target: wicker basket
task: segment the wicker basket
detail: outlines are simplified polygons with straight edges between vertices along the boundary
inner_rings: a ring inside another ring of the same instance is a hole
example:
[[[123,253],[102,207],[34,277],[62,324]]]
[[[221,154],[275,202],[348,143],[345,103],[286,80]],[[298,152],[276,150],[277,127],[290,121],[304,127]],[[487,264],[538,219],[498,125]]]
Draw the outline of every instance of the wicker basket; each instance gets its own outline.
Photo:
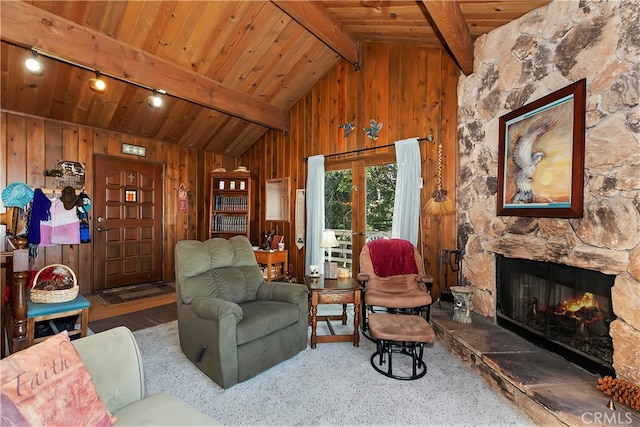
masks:
[[[34,284],[30,292],[30,298],[33,303],[57,303],[70,301],[76,298],[79,292],[79,288],[75,274],[72,269],[65,265],[59,264],[51,264],[39,270],[34,279]],[[51,276],[51,279],[45,277]]]

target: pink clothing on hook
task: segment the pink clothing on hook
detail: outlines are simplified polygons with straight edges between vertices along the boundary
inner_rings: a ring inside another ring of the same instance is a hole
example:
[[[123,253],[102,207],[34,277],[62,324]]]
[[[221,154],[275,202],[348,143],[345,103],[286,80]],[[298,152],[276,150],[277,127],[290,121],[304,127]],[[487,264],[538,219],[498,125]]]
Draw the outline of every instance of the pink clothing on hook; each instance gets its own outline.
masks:
[[[49,246],[55,244],[80,244],[79,220],[76,213],[76,209],[66,210],[61,200],[53,198],[50,210],[51,214],[51,220],[47,221],[41,221],[41,239],[40,246]]]

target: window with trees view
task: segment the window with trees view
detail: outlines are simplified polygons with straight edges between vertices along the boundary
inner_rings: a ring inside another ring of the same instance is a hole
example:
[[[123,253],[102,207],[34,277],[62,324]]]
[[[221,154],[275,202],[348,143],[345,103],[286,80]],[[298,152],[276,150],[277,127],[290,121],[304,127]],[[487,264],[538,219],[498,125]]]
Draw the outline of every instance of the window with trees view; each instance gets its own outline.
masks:
[[[340,247],[331,249],[331,259],[338,262],[340,267],[351,268],[351,241],[353,232],[360,232],[360,230],[353,230],[353,204],[358,202],[351,199],[353,182],[351,168],[325,172],[325,228],[334,230],[337,238],[340,243]],[[356,192],[357,195],[365,195],[366,199],[364,204],[366,208],[364,221],[365,227],[364,231],[366,240],[381,237],[390,237],[392,224],[397,167],[395,163],[369,166],[365,168],[366,192]]]

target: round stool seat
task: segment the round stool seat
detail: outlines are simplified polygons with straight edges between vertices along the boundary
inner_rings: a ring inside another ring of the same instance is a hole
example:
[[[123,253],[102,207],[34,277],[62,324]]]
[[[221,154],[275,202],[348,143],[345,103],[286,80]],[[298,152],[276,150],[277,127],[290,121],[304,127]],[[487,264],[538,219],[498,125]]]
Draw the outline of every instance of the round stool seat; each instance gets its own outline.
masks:
[[[423,317],[416,315],[392,314],[373,313],[369,315],[369,327],[373,338],[394,341],[403,341],[429,343],[435,342],[435,333],[432,328]]]
[[[423,317],[416,315],[371,313],[369,317],[369,328],[372,336],[376,341],[376,351],[371,357],[371,365],[378,372],[388,377],[403,380],[414,380],[423,377],[426,373],[427,369],[423,359],[424,344],[435,342],[435,333],[432,328]],[[393,353],[411,357],[410,373],[402,374],[397,370],[394,374],[393,359]],[[387,369],[382,369],[385,364]]]

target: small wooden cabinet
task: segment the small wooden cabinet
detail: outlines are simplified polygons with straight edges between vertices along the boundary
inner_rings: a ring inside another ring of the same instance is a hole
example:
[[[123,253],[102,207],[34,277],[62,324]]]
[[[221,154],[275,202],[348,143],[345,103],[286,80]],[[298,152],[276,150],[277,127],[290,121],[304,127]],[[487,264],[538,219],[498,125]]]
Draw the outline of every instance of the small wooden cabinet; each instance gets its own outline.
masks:
[[[255,250],[254,253],[257,261],[261,268],[265,280],[269,282],[286,278],[288,259],[288,250],[275,251]]]
[[[244,235],[250,238],[250,229],[252,201],[252,179],[249,172],[212,172],[210,176],[211,187],[210,192],[210,238],[221,237],[226,239],[238,235]]]

